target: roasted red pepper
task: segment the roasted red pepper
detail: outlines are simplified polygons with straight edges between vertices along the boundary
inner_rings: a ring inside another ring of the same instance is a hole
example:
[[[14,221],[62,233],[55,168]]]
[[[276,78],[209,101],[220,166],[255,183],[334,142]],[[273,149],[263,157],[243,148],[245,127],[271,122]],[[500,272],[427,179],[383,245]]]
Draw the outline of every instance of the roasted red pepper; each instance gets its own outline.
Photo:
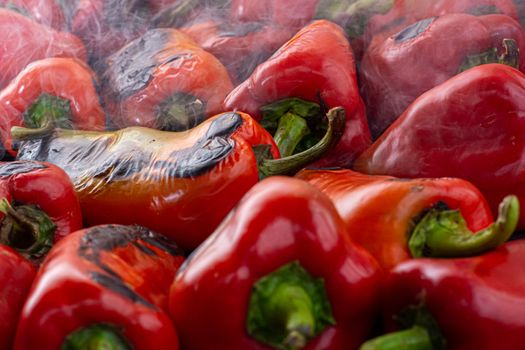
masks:
[[[65,30],[66,28],[65,17],[60,5],[58,4],[56,0],[0,0],[0,6],[7,8],[28,16],[37,22],[51,27],[57,30]]]
[[[288,27],[279,27],[273,24],[257,22],[232,22],[221,18],[204,20],[200,19],[194,22],[189,23],[179,29],[183,32],[187,34],[198,44],[204,49],[218,58],[228,70],[234,81],[241,82],[247,78],[252,72],[256,66],[268,59],[275,51],[295,34],[295,31]]]
[[[331,199],[346,224],[348,234],[353,241],[361,245],[371,253],[385,269],[390,269],[401,262],[414,257],[431,256],[435,257],[466,256],[482,253],[503,244],[513,233],[519,220],[519,203],[516,197],[510,196],[503,201],[497,221],[493,222],[489,206],[479,191],[469,182],[459,179],[447,178],[406,180],[387,176],[373,176],[357,173],[350,170],[311,170],[307,169],[298,173],[297,177],[307,181],[319,189]]]
[[[108,67],[103,76],[108,111],[115,125],[120,128],[130,126],[146,126],[165,130],[178,131],[187,130],[213,115],[221,112],[221,103],[233,87],[227,71],[217,58],[202,49],[187,36],[178,30],[164,28],[149,31],[141,37],[133,41],[107,59]]]
[[[305,152],[288,158],[274,159],[267,158],[279,158],[279,153],[270,135],[248,115],[241,113],[224,113],[203,123],[188,132],[176,133],[137,127],[124,129],[114,132],[84,132],[56,129],[17,129],[12,132],[25,138],[18,153],[20,159],[46,160],[63,168],[71,178],[79,195],[85,221],[89,225],[105,223],[136,224],[143,225],[168,236],[185,249],[190,250],[198,246],[217,226],[249,188],[258,182],[260,177],[297,171],[307,163],[317,158],[340,137],[344,124],[344,111],[340,107],[328,113],[332,124],[323,140],[314,147]]]
[[[0,243],[11,246],[28,258],[38,261],[50,248],[52,244],[82,227],[82,219],[78,197],[68,176],[63,170],[52,164],[28,161],[0,162]]]
[[[525,109],[525,75],[512,67],[500,64],[488,64],[469,69],[427,92],[414,101],[408,108],[355,163],[355,169],[361,172],[372,174],[387,174],[392,176],[412,178],[421,177],[437,177],[450,176],[462,178],[471,182],[484,194],[495,213],[500,202],[506,195],[514,194],[525,204],[525,189],[523,177],[524,167],[523,156],[525,148],[525,120],[522,116]],[[525,210],[522,206],[519,228],[525,228]]]
[[[170,291],[170,311],[180,337],[182,348],[195,350],[206,349],[331,349],[355,349],[370,333],[378,304],[381,273],[374,259],[361,248],[353,244],[344,232],[344,224],[329,199],[305,182],[289,178],[275,177],[263,181],[251,190],[232,214],[221,226],[193,255],[177,275]],[[219,322],[226,316],[227,322]]]
[[[11,350],[19,317],[23,306],[36,273],[35,268],[31,263],[9,247],[0,245],[0,274],[2,281],[2,286],[0,289],[0,350]]]
[[[178,349],[178,340],[176,332],[167,314],[169,286],[184,258],[179,248],[162,236],[142,227],[132,226],[106,225],[94,227],[75,232],[55,246],[39,271],[21,315],[13,350],[26,350],[35,349],[48,350],[65,349],[69,350],[92,349],[132,349],[136,350],[157,349]]]
[[[272,23],[284,26],[292,26],[300,28],[306,24],[314,17],[319,0],[278,0],[262,1],[240,0],[232,0],[230,7],[232,19],[251,22],[252,21],[259,21],[270,20]]]
[[[525,327],[523,312],[525,289],[525,241],[520,240],[508,243],[493,252],[478,257],[463,259],[424,259],[409,261],[397,266],[388,277],[385,288],[385,314],[391,330],[395,326],[407,329],[406,330],[380,337],[362,346],[360,350],[407,350],[410,343],[410,349],[451,350],[478,350],[521,349],[523,344],[523,334]]]
[[[382,132],[421,94],[438,85],[460,72],[477,65],[492,63],[502,63],[525,69],[525,55],[518,54],[525,51],[525,31],[518,22],[508,16],[500,15],[474,16],[460,13],[424,19],[385,39],[380,36],[373,40],[365,54],[361,65],[360,74],[361,87],[366,104],[369,123],[372,134],[375,138]],[[465,31],[466,35],[457,35],[459,30]]]
[[[370,134],[367,124],[364,105],[359,93],[356,80],[355,65],[351,49],[342,29],[334,23],[322,20],[311,23],[280,48],[270,59],[258,66],[251,76],[227,97],[224,105],[227,110],[240,110],[248,113],[270,130],[276,130],[275,138],[282,155],[286,156],[306,148],[322,136],[324,128],[322,120],[324,109],[339,106],[345,109],[347,118],[344,133],[338,145],[315,164],[322,166],[331,165],[350,166],[353,161],[370,143]]]
[[[2,45],[0,45],[0,70],[2,73],[0,76],[0,90],[4,88],[11,80],[31,62],[48,57],[75,57],[85,61],[86,55],[84,46],[80,40],[75,36],[69,33],[55,31],[48,27],[38,23],[16,12],[5,9],[0,9],[0,37],[2,37]]]
[[[71,127],[84,130],[104,130],[106,121],[97,91],[97,85],[96,76],[85,63],[71,58],[49,58],[30,63],[0,94],[0,108],[2,115],[0,122],[0,138],[7,151],[12,155],[17,155],[13,148],[10,133],[11,127],[16,126],[41,127],[44,119],[51,116],[56,124],[62,127]]]

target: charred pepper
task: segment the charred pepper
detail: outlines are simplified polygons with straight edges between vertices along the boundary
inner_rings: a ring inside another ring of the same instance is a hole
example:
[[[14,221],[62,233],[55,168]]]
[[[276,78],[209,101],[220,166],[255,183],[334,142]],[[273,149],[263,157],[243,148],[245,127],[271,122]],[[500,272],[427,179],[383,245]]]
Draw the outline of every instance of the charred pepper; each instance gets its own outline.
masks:
[[[128,128],[113,132],[82,132],[48,127],[40,130],[13,128],[13,134],[22,139],[18,155],[20,159],[46,160],[63,168],[71,178],[79,195],[85,222],[89,225],[106,223],[139,224],[164,234],[171,238],[184,249],[190,250],[198,246],[217,226],[249,188],[259,181],[260,177],[297,171],[307,163],[319,157],[338,140],[344,127],[344,111],[340,108],[329,111],[330,126],[323,140],[307,151],[287,158],[279,158],[279,152],[269,134],[248,115],[241,113],[224,113],[206,121],[188,132],[175,133],[139,127]]]
[[[221,106],[223,100],[233,87],[227,71],[217,58],[202,49],[186,35],[174,29],[163,28],[149,31],[139,38],[131,42],[107,59],[108,67],[103,76],[106,105],[115,125],[120,128],[131,126],[145,126],[164,130],[179,131],[190,129],[210,117],[222,111]]]
[[[177,275],[170,290],[170,312],[179,333],[182,348],[195,350],[208,349],[319,349],[341,350],[356,348],[370,333],[378,306],[379,288],[382,276],[376,261],[363,249],[353,244],[344,232],[344,224],[329,199],[307,183],[291,178],[275,177],[264,180],[247,193],[240,204],[215,233],[198,248]],[[220,320],[225,314],[228,318],[226,322]]]
[[[525,200],[525,188],[522,174],[524,170],[525,128],[525,120],[522,115],[525,110],[525,75],[512,67],[500,64],[488,64],[472,68],[454,77],[425,93],[413,102],[408,108],[354,164],[355,170],[370,174],[386,174],[391,176],[411,178],[424,177],[458,177],[471,182],[485,195],[494,213],[497,212],[498,205],[506,195],[515,194],[523,204]],[[521,207],[519,229],[525,228],[525,209]]]
[[[53,350],[110,349],[136,350],[157,349],[178,349],[178,340],[176,332],[167,314],[169,288],[175,274],[184,259],[179,248],[164,237],[145,228],[134,226],[106,225],[93,227],[75,232],[56,245],[40,269],[21,314],[13,350],[28,350],[32,349]]]
[[[371,253],[386,270],[390,269],[405,260],[415,257],[430,256],[434,257],[469,256],[493,249],[502,244],[513,234],[519,219],[519,203],[516,197],[510,196],[504,199],[500,207],[498,220],[494,222],[489,206],[482,194],[470,183],[461,179],[447,178],[425,179],[400,179],[388,176],[374,176],[357,173],[350,170],[319,170],[307,169],[300,172],[295,176],[315,186],[331,199],[346,224],[347,231],[353,241],[361,245]]]
[[[105,113],[100,105],[100,101],[97,91],[97,83],[96,76],[86,64],[73,58],[49,58],[30,63],[0,94],[0,108],[2,115],[0,122],[0,135],[3,145],[10,154],[15,157],[16,153],[12,148],[12,142],[10,132],[12,126],[41,127],[44,119],[51,117],[55,120],[56,125],[85,130],[105,130]]]
[[[320,166],[350,166],[355,158],[368,147],[371,141],[365,114],[365,107],[358,91],[354,60],[350,46],[342,29],[332,22],[322,20],[313,22],[304,28],[278,50],[270,59],[258,66],[249,78],[235,89],[226,99],[224,105],[226,110],[239,110],[249,113],[267,129],[275,132],[275,139],[282,155],[286,156],[307,148],[324,134],[323,110],[337,106],[342,106],[346,113],[345,131],[339,143],[320,160],[316,164]]]

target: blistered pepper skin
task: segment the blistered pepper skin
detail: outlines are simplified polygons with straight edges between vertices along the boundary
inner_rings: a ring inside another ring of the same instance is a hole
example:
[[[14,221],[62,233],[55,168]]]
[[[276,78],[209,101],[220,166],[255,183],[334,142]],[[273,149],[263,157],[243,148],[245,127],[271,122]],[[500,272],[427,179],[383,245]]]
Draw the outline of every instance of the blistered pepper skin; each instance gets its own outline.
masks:
[[[525,132],[524,114],[525,108],[525,75],[512,67],[499,64],[489,64],[472,68],[450,79],[419,97],[407,109],[356,162],[354,168],[360,172],[410,178],[423,177],[459,177],[471,182],[485,195],[494,214],[503,197],[514,193],[522,202],[525,198],[525,193],[522,177],[524,160]],[[524,211],[522,207],[518,229],[525,227]]]
[[[460,179],[449,178],[427,179],[401,179],[388,176],[371,176],[344,169],[336,170],[313,170],[306,169],[295,175],[300,179],[307,181],[327,195],[332,201],[345,222],[348,233],[352,240],[367,249],[378,261],[384,269],[389,270],[404,261],[412,258],[408,245],[409,236],[421,214],[439,203],[444,204],[451,210],[459,209],[470,230],[475,232],[485,228],[493,222],[493,217],[487,202],[478,189],[468,182]]]
[[[332,349],[356,349],[371,330],[378,299],[382,275],[376,261],[361,248],[353,244],[344,233],[344,224],[328,198],[303,181],[281,177],[274,177],[264,180],[253,188],[221,226],[192,256],[176,277],[170,292],[170,312],[179,333],[182,348],[195,349],[240,349],[261,350],[270,348],[251,337],[246,330],[249,297],[255,282],[267,274],[292,261],[298,261],[311,275],[324,280],[324,285],[336,324],[328,327],[319,335],[307,343],[303,349],[309,350]],[[218,322],[227,314],[227,322]]]

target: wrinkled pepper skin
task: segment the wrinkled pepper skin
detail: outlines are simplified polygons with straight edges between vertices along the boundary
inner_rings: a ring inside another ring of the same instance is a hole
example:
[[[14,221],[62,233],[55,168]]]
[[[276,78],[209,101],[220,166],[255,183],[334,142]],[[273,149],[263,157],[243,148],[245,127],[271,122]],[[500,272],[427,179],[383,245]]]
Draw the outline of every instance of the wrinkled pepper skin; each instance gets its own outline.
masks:
[[[474,62],[472,57],[486,53],[495,48],[499,55],[505,51],[503,39],[514,39],[517,51],[525,52],[525,31],[518,22],[508,16],[500,15],[474,16],[460,13],[444,15],[436,18],[423,20],[386,39],[380,36],[373,40],[365,54],[360,71],[361,91],[366,104],[369,123],[372,134],[375,138],[382,132],[421,94],[440,84],[468,67],[485,63],[497,63],[498,55],[494,54],[488,61]],[[525,69],[525,55],[520,55],[518,62],[521,69]],[[465,36],[456,34],[465,30]],[[419,78],[414,81],[414,75]]]
[[[3,300],[0,304],[0,339],[3,339],[0,343],[0,350],[11,350],[20,313],[27,296],[36,272],[34,266],[10,247],[0,245],[0,276],[2,276],[2,287],[0,290],[0,300]]]
[[[86,61],[86,53],[85,48],[80,39],[69,33],[56,31],[44,25],[38,23],[16,12],[5,9],[0,9],[0,35],[3,39],[0,48],[0,70],[2,73],[0,76],[0,89],[5,88],[10,81],[31,62],[48,57],[73,57]]]
[[[252,73],[256,66],[268,59],[274,52],[295,34],[295,30],[288,27],[278,27],[272,24],[257,22],[233,22],[222,19],[211,19],[209,20],[199,21],[185,25],[180,30],[190,36],[196,43],[219,59],[226,68],[234,81],[240,83],[246,79]]]
[[[346,225],[348,233],[352,240],[367,249],[378,261],[383,268],[389,270],[401,262],[412,258],[408,245],[408,235],[414,228],[422,213],[439,203],[443,203],[451,210],[459,209],[470,230],[478,231],[490,225],[494,220],[488,204],[478,189],[465,180],[449,178],[407,180],[386,176],[370,176],[343,169],[337,170],[313,170],[305,169],[295,176],[306,181],[327,195],[332,201]]]
[[[506,244],[495,251],[478,257],[463,259],[422,259],[405,262],[396,267],[388,277],[386,285],[385,314],[392,330],[395,324],[391,317],[410,305],[419,306],[422,302],[437,322],[449,350],[475,350],[520,349],[522,345],[522,336],[525,329],[525,320],[523,316],[523,296],[525,292],[525,242],[518,240]]]
[[[120,128],[131,126],[142,126],[175,131],[183,131],[195,126],[205,119],[222,112],[221,103],[233,87],[227,71],[217,58],[202,49],[186,35],[174,29],[163,28],[150,30],[141,37],[131,42],[107,59],[108,67],[103,76],[107,107],[114,124]],[[180,116],[181,112],[176,112],[174,116],[169,113],[170,106],[178,104],[189,117]],[[186,106],[178,95],[190,96],[193,101]]]
[[[76,330],[96,324],[104,324],[112,326],[118,331],[132,349],[178,349],[178,340],[176,332],[166,312],[167,306],[167,293],[176,271],[184,260],[177,246],[162,236],[142,227],[134,226],[107,225],[89,228],[75,232],[55,246],[40,269],[21,315],[17,331],[14,350],[27,350],[32,349],[53,350],[60,349],[67,337]]]
[[[43,94],[60,98],[69,101],[66,124],[70,127],[83,130],[104,130],[106,121],[105,113],[100,104],[100,99],[97,92],[97,77],[85,63],[72,58],[48,58],[30,63],[5,89],[0,92],[0,109],[3,113],[0,123],[0,135],[5,148],[11,155],[16,156],[16,152],[12,148],[12,142],[10,134],[11,126],[25,126],[25,117],[32,119],[30,108]]]
[[[246,331],[246,320],[250,293],[257,280],[291,261],[297,261],[312,275],[323,279],[336,324],[328,327],[319,335],[307,343],[302,349],[355,349],[369,335],[378,303],[379,291],[382,275],[377,263],[366,251],[350,242],[349,237],[345,235],[344,224],[328,198],[307,183],[292,178],[274,177],[262,181],[249,192],[216,232],[196,251],[177,275],[170,291],[170,311],[180,336],[182,348],[198,350],[205,349],[272,349],[252,338]],[[216,322],[227,314],[228,322]]]
[[[347,118],[344,133],[338,144],[321,159],[314,164],[318,166],[350,166],[355,158],[370,145],[371,139],[365,114],[365,106],[359,94],[356,78],[355,64],[350,46],[341,27],[329,21],[318,20],[305,27],[275,53],[270,59],[258,66],[250,77],[229,94],[224,104],[226,110],[239,110],[248,113],[257,120],[261,119],[260,107],[280,100],[293,97],[318,103],[322,106],[330,107],[341,106],[345,109]]]
[[[58,129],[49,135],[22,143],[18,155],[20,159],[44,159],[63,168],[69,175],[79,196],[86,225],[93,225],[106,223],[139,224],[166,235],[183,248],[190,250],[198,246],[217,226],[249,188],[259,181],[257,162],[252,146],[267,145],[274,158],[279,158],[279,153],[270,135],[245,113],[224,113],[187,132],[181,133],[166,132],[139,127],[123,129],[115,132],[80,132]]]
[[[57,0],[0,0],[0,6],[14,10],[30,17],[37,22],[48,26],[59,31],[66,30],[65,16]]]
[[[130,41],[143,34],[147,29],[147,20],[145,4],[135,0],[77,0],[76,4],[71,11],[71,18],[70,22],[71,32],[80,37],[86,46],[93,65],[98,69],[100,61],[116,51]]]
[[[524,160],[525,134],[525,75],[512,67],[500,64],[488,64],[469,69],[427,92],[414,101],[408,108],[354,164],[355,171],[371,174],[384,174],[392,176],[409,178],[426,177],[458,177],[471,182],[485,195],[494,213],[502,198],[509,194],[515,194],[522,203],[525,199],[525,191],[522,178]],[[519,228],[525,228],[524,212],[522,207]]]
[[[82,227],[82,218],[79,200],[69,177],[61,168],[49,163],[30,161],[13,161],[11,162],[0,162],[0,199],[5,198],[11,204],[17,203],[35,205],[47,214],[56,226],[52,241],[57,242],[66,236]],[[6,214],[0,213],[0,217],[4,218]]]

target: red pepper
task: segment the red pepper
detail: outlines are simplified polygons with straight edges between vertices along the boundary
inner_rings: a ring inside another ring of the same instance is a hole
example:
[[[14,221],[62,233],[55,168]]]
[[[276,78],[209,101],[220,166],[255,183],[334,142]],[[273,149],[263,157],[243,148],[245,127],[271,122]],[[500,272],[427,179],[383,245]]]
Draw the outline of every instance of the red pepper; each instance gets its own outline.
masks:
[[[21,315],[13,350],[95,349],[95,348],[144,350],[149,349],[178,349],[178,340],[176,332],[167,314],[168,290],[176,272],[184,259],[178,247],[159,234],[138,226],[107,225],[89,228],[71,234],[54,247],[39,271]]]
[[[102,64],[98,61],[103,59],[119,49],[131,40],[135,39],[147,30],[147,16],[148,10],[145,4],[140,1],[130,0],[77,0],[76,5],[71,12],[71,31],[82,39],[86,46],[89,54],[96,68]]]
[[[375,339],[364,346],[360,350],[407,350],[407,344],[411,344],[410,349],[486,350],[519,349],[523,347],[523,333],[525,329],[525,321],[523,314],[525,287],[525,241],[515,241],[506,244],[495,251],[482,256],[465,259],[424,259],[409,261],[397,266],[388,277],[385,288],[385,315],[391,330],[395,324],[407,330]]]
[[[21,311],[36,273],[35,268],[32,264],[15,251],[8,247],[0,245],[0,272],[2,287],[0,291],[0,327],[0,350],[11,350],[15,335],[16,328]]]
[[[71,58],[49,58],[30,63],[0,94],[0,108],[3,112],[0,124],[0,136],[5,147],[12,156],[17,154],[12,148],[10,132],[11,127],[15,126],[42,127],[45,118],[51,116],[56,124],[65,127],[72,127],[84,130],[103,130],[105,126],[105,114],[101,106],[97,90],[97,83],[96,76],[85,63]]]
[[[82,219],[78,197],[68,176],[63,170],[52,164],[28,161],[0,162],[0,216],[2,220],[0,226],[0,243],[11,246],[30,259],[37,261],[49,250],[52,245],[66,236],[82,227]]]
[[[297,173],[297,177],[307,181],[327,195],[332,201],[345,222],[347,231],[352,240],[365,248],[377,259],[381,266],[388,270],[400,263],[413,257],[431,256],[435,257],[466,256],[482,253],[503,244],[513,233],[519,220],[519,201],[514,197],[508,197],[502,202],[498,219],[494,223],[488,204],[479,191],[467,181],[451,178],[421,179],[400,179],[388,176],[373,176],[357,173],[350,170],[306,170]]]
[[[0,76],[0,90],[4,88],[12,79],[30,63],[36,60],[48,57],[74,57],[83,60],[87,59],[85,49],[81,41],[75,36],[69,33],[55,31],[48,27],[38,23],[16,12],[5,9],[0,9],[0,35],[2,38],[2,45],[0,45],[0,70],[2,73]]]
[[[474,16],[460,13],[424,19],[404,29],[395,35],[385,39],[381,35],[374,39],[366,52],[361,65],[360,78],[363,97],[366,102],[368,118],[373,136],[376,137],[382,132],[421,94],[438,85],[460,72],[477,65],[492,63],[505,63],[525,70],[525,54],[520,57],[519,52],[525,52],[525,31],[518,22],[507,16],[501,15]],[[457,35],[458,30],[465,31],[465,35]],[[418,79],[413,78],[417,75]]]
[[[351,49],[342,29],[334,23],[322,20],[314,22],[304,28],[282,47],[267,61],[258,66],[251,76],[234,90],[226,99],[224,104],[226,110],[240,110],[248,113],[270,130],[276,130],[275,138],[282,155],[286,156],[308,147],[322,136],[324,128],[322,118],[324,109],[339,106],[345,109],[347,118],[344,133],[340,142],[320,160],[316,163],[320,166],[334,165],[349,166],[353,161],[370,143],[370,136],[365,115],[365,108],[357,88],[355,66]],[[293,125],[293,132],[290,133],[288,125]]]
[[[0,0],[0,6],[13,10],[29,17],[30,17],[37,22],[48,26],[60,31],[66,29],[65,18],[61,7],[57,2],[57,0]]]
[[[355,163],[355,170],[370,174],[387,174],[392,176],[412,178],[421,177],[439,177],[450,176],[462,178],[473,183],[484,194],[495,213],[500,202],[506,195],[515,194],[521,202],[525,202],[525,188],[522,174],[525,169],[522,161],[525,148],[525,119],[521,118],[525,107],[525,75],[512,67],[500,64],[488,64],[469,69],[427,92],[414,101],[408,108]],[[525,212],[522,207],[519,229],[525,227]]]
[[[195,350],[214,349],[354,349],[369,335],[378,305],[379,285],[382,276],[375,260],[363,250],[352,243],[344,233],[344,224],[328,198],[303,181],[281,177],[276,177],[262,181],[252,189],[220,227],[191,257],[177,275],[170,291],[170,311],[180,336],[182,348]]]
[[[83,132],[58,129],[44,129],[39,131],[34,129],[14,130],[12,135],[25,136],[17,156],[21,159],[45,160],[63,168],[71,178],[79,195],[85,222],[89,225],[106,223],[139,224],[165,234],[186,250],[194,249],[214,230],[244,194],[264,176],[292,173],[319,156],[337,140],[344,125],[344,112],[340,108],[328,113],[332,123],[324,139],[308,151],[288,158],[270,159],[279,157],[279,153],[270,135],[248,115],[241,113],[223,113],[186,132],[176,133],[138,127],[124,129],[114,132]]]
[[[232,22],[222,18],[216,19],[199,20],[187,24],[179,30],[189,35],[198,44],[204,49],[217,57],[228,70],[234,81],[241,82],[247,78],[252,72],[256,66],[268,59],[275,51],[295,34],[295,30],[288,27],[279,27],[273,24],[257,22]]]
[[[307,24],[314,17],[319,0],[278,0],[262,1],[240,0],[232,0],[230,7],[231,17],[236,20],[245,21],[259,21],[270,20],[272,23],[283,26],[290,26],[299,28]]]
[[[163,28],[149,31],[139,38],[131,42],[107,59],[108,67],[103,76],[108,110],[115,124],[119,128],[138,125],[173,131],[182,131],[194,127],[205,119],[221,112],[222,101],[233,88],[231,81],[225,68],[214,56],[202,49],[186,35],[174,29]]]

